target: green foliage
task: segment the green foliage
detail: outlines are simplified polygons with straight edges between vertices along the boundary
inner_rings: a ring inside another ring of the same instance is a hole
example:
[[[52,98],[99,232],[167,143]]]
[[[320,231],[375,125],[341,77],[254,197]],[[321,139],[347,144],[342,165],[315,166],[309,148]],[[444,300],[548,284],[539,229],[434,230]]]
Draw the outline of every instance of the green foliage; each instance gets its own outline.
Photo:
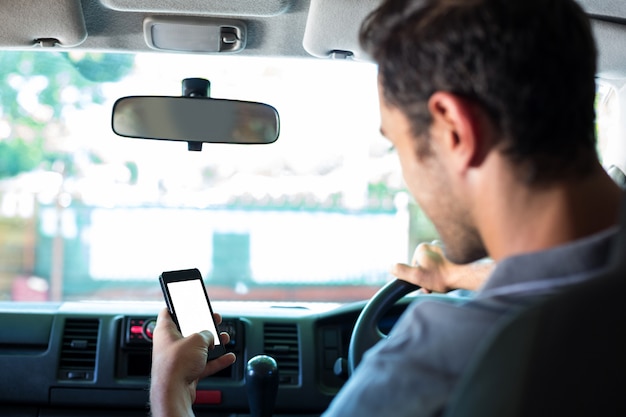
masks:
[[[0,141],[0,178],[15,176],[21,172],[29,171],[37,167],[43,158],[43,153],[40,146],[36,146],[36,144],[29,144],[20,139]]]
[[[11,128],[11,134],[8,138],[0,139],[0,177],[16,175],[20,172],[31,170],[42,163],[57,158],[65,162],[71,159],[71,155],[47,152],[45,129],[52,124],[63,125],[62,114],[69,108],[82,108],[92,103],[102,103],[105,98],[102,93],[102,83],[117,81],[129,74],[134,64],[134,56],[125,54],[77,53],[38,51],[0,51],[0,82],[2,86],[0,97],[0,118],[6,120]]]
[[[129,170],[130,174],[130,181],[129,179],[130,184],[137,184],[138,177],[139,173],[139,170],[136,162],[135,162],[130,161],[125,163],[126,168]]]
[[[100,53],[90,53],[82,55],[68,54],[64,54],[64,56],[70,63],[83,77],[86,80],[97,83],[117,81],[128,74],[134,62],[134,55],[116,54],[116,55]]]
[[[370,206],[391,208],[394,207],[394,199],[396,194],[401,190],[394,187],[390,187],[385,181],[380,181],[376,183],[368,183],[368,197]]]

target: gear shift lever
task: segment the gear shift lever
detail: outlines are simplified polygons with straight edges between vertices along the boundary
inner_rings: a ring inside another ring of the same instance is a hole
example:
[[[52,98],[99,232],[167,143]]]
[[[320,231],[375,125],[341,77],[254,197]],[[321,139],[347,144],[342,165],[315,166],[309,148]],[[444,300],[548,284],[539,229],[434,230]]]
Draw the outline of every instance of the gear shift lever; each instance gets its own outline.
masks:
[[[249,360],[246,367],[245,381],[247,388],[249,406],[252,417],[271,417],[273,413],[279,380],[277,363],[272,357],[265,355],[257,355]]]

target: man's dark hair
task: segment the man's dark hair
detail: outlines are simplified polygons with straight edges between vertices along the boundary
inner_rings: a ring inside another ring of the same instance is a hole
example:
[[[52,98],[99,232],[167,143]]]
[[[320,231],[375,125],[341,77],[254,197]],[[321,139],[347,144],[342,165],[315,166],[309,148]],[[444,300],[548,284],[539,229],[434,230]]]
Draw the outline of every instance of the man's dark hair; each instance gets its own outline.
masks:
[[[505,151],[513,161],[525,167],[525,181],[532,183],[586,173],[596,158],[595,143],[595,78],[597,53],[588,18],[574,0],[387,0],[364,21],[360,35],[361,44],[377,63],[386,102],[404,112],[412,124],[412,134],[423,137],[432,121],[427,105],[428,98],[436,91],[446,91],[478,103],[492,119],[504,140]]]

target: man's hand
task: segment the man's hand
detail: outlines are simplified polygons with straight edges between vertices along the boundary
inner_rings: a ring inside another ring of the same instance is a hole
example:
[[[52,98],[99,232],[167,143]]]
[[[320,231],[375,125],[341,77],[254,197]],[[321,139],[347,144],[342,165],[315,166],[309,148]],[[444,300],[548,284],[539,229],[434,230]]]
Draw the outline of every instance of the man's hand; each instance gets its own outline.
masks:
[[[236,356],[232,353],[228,353],[207,363],[208,351],[213,348],[214,342],[212,334],[208,331],[203,331],[183,338],[172,319],[167,309],[163,309],[158,316],[156,326],[154,330],[150,394],[151,411],[153,417],[184,416],[193,416],[192,405],[195,400],[198,380],[215,373],[234,363]],[[228,343],[229,337],[227,333],[220,333],[221,343]],[[221,316],[215,315],[217,325],[221,322]]]
[[[456,289],[476,290],[482,285],[493,269],[494,263],[477,262],[465,265],[458,265],[451,262],[446,258],[441,247],[436,243],[420,243],[414,252],[412,266],[400,263],[395,265],[392,269],[392,274],[401,279],[420,286],[423,292],[446,292]]]

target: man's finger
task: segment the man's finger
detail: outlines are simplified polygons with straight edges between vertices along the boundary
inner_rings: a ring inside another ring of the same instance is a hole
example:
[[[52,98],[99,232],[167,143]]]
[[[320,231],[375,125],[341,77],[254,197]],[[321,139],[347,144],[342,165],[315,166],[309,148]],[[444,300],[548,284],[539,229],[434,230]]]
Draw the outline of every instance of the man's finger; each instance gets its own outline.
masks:
[[[199,334],[203,339],[204,345],[207,346],[209,350],[214,348],[214,339],[213,335],[210,331],[206,330],[202,330],[204,331],[199,332]]]
[[[154,338],[161,339],[159,338],[177,339],[182,337],[175,324],[167,308],[164,308],[158,313],[156,325],[154,331]]]
[[[210,331],[206,330],[200,332],[200,334],[204,339],[207,346],[211,349],[214,347],[214,339],[213,335]],[[228,333],[226,332],[221,332],[219,335],[221,343],[224,345],[228,344],[230,341],[230,337]]]
[[[437,265],[440,265],[444,263],[443,253],[440,247],[432,244],[424,243],[420,243],[416,248],[414,252],[412,261],[414,265],[418,266],[422,266],[428,269]]]
[[[425,277],[425,273],[421,268],[417,267],[413,267],[402,263],[397,263],[392,269],[392,274],[398,278],[409,282],[419,286],[423,286],[423,282]]]
[[[202,374],[201,378],[214,374],[227,367],[231,365],[235,362],[236,358],[235,353],[229,352],[221,356],[212,360],[208,361]]]

